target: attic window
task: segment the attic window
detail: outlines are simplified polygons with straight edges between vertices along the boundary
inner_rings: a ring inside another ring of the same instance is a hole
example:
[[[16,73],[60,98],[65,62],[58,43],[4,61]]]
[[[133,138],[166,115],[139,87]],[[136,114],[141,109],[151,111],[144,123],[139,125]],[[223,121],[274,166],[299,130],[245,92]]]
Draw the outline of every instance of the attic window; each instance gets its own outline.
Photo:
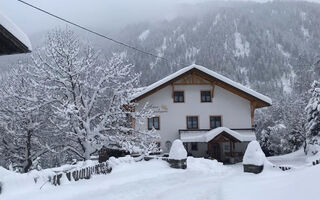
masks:
[[[201,102],[211,102],[211,91],[201,91]]]
[[[177,103],[183,103],[184,101],[184,91],[175,91],[174,94],[174,102]]]

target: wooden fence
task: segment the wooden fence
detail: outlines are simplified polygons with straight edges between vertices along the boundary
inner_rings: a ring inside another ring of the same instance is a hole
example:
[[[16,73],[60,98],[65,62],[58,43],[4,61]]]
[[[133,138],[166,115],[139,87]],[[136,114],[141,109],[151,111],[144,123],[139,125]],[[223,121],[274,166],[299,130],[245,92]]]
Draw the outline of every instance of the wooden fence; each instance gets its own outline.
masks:
[[[312,165],[316,165],[320,164],[320,160],[316,160],[312,162]]]
[[[70,181],[77,181],[81,179],[89,179],[93,176],[91,175],[102,174],[106,174],[111,172],[112,170],[113,169],[109,166],[108,162],[103,162],[105,163],[100,163],[94,166],[90,166],[80,169],[78,169],[70,171],[58,173],[55,175],[51,177],[49,177],[49,182],[54,185],[60,185],[62,180],[62,176],[66,176],[67,180]]]
[[[283,171],[291,170],[292,168],[288,166],[277,166]]]

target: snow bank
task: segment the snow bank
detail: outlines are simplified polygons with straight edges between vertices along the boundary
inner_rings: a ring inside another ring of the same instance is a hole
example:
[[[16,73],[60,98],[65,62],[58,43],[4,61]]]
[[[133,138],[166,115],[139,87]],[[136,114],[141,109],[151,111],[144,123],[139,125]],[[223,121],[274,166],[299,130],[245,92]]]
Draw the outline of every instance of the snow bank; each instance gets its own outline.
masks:
[[[183,144],[181,140],[177,139],[173,142],[173,143],[170,150],[169,154],[169,158],[171,159],[178,160],[186,159],[187,157],[187,151],[185,149]]]
[[[118,158],[112,157],[110,157],[108,161],[107,161],[110,167],[115,168],[113,167],[117,166],[121,164],[128,163],[133,163],[135,162],[134,158],[128,155],[127,156]]]
[[[200,172],[213,174],[215,175],[224,174],[230,168],[228,168],[221,163],[216,160],[212,160],[201,158],[188,157],[187,160],[187,166],[188,166],[187,170],[194,171],[198,171]]]
[[[32,173],[30,173],[22,174],[13,172],[0,167],[0,181],[2,185],[2,193],[0,196],[1,198],[3,195],[15,193],[17,194],[32,190],[39,189],[39,187],[46,181],[40,181],[40,180],[37,182],[35,181],[39,179],[35,179]]]
[[[249,143],[243,158],[243,164],[248,165],[254,165],[258,166],[267,165],[272,165],[267,159],[265,155],[260,146],[260,144],[256,141],[252,141]]]
[[[39,190],[42,186],[49,187],[55,187],[49,183],[49,177],[52,177],[57,174],[63,173],[61,180],[61,185],[70,184],[72,183],[68,180],[64,172],[70,172],[97,165],[99,162],[90,160],[86,161],[83,161],[79,162],[74,165],[64,165],[60,167],[45,169],[40,171],[34,170],[24,174],[13,172],[1,167],[0,168],[0,181],[2,184],[2,193],[0,196],[3,195],[8,198],[12,195],[22,194],[27,192]],[[122,165],[126,163],[134,163],[135,159],[129,156],[125,157],[117,158],[111,157],[108,162],[111,167]]]

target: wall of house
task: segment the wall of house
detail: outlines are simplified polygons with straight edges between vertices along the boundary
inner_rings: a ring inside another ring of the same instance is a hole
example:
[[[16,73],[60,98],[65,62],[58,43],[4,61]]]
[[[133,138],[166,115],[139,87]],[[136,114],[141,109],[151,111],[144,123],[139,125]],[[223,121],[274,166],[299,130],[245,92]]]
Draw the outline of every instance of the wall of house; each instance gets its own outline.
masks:
[[[188,143],[187,146],[187,151],[193,155],[191,156],[198,157],[204,157],[209,155],[207,153],[208,149],[208,143],[197,143],[197,145],[198,149],[196,151],[191,149],[191,143]]]
[[[250,102],[247,100],[220,87],[215,86],[214,97],[210,103],[201,103],[200,98],[200,90],[212,90],[212,85],[183,85],[175,86],[175,91],[184,91],[185,97],[185,103],[174,103],[172,96],[172,86],[170,85],[141,100],[136,108],[137,112],[146,102],[160,109],[155,115],[160,117],[160,130],[158,131],[161,137],[161,148],[167,153],[167,149],[165,146],[166,141],[172,141],[179,138],[179,129],[187,129],[186,118],[188,116],[199,116],[199,129],[210,129],[210,116],[215,115],[222,115],[222,126],[230,128],[252,128],[251,119],[251,115]],[[136,128],[147,129],[147,118],[141,123],[143,124],[136,123]]]

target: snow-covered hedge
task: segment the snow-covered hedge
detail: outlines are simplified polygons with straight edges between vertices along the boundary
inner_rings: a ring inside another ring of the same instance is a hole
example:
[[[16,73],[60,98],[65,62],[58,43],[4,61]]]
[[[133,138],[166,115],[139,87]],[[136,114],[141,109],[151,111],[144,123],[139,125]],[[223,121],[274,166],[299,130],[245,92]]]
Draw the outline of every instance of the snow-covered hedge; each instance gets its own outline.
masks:
[[[187,157],[187,151],[186,151],[184,146],[181,140],[177,139],[173,142],[173,143],[170,150],[169,154],[169,158],[172,159],[179,160],[186,159]]]

